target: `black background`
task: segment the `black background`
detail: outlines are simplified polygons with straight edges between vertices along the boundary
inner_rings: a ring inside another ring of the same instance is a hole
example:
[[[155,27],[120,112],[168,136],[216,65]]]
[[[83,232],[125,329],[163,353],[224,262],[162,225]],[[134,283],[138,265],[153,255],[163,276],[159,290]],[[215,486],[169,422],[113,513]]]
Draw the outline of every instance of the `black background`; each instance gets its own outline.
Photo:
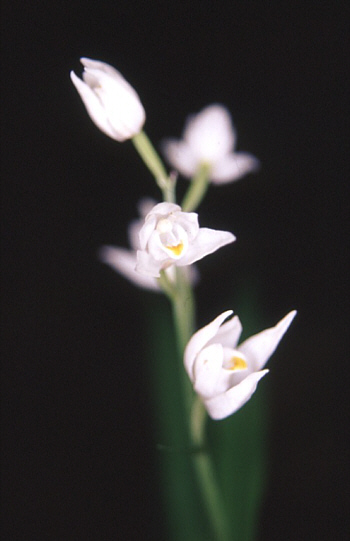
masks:
[[[80,75],[80,55],[114,64],[137,90],[147,111],[146,130],[157,146],[163,136],[180,136],[186,115],[214,102],[224,103],[232,112],[238,133],[238,148],[252,152],[262,161],[261,171],[235,184],[213,189],[200,210],[200,224],[234,231],[238,242],[200,264],[203,278],[198,290],[201,325],[228,307],[239,311],[245,293],[252,288],[262,328],[273,324],[292,308],[299,309],[297,318],[271,364],[268,384],[272,405],[270,481],[261,519],[261,540],[346,539],[347,470],[345,440],[348,367],[345,245],[347,168],[345,143],[347,82],[346,77],[345,34],[348,9],[345,2],[290,3],[270,2],[139,2],[135,1],[19,2],[4,2],[3,75],[4,96],[3,151],[4,158],[3,265],[5,269],[3,325],[6,341],[3,394],[5,540],[166,539],[157,475],[144,324],[150,293],[142,293],[97,261],[96,250],[103,244],[127,245],[126,226],[136,214],[136,203],[142,195],[159,196],[153,182],[128,142],[121,145],[101,134],[91,122],[68,76],[72,68]]]

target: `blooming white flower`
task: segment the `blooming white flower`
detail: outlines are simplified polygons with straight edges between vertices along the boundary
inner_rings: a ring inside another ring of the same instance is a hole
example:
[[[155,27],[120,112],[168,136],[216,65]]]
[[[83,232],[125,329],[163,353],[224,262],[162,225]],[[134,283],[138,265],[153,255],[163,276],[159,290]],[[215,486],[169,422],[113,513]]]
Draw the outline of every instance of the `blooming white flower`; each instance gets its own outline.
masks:
[[[180,205],[164,202],[158,204],[147,214],[144,224],[139,233],[140,248],[137,252],[137,261],[136,270],[148,276],[159,277],[161,270],[166,269],[172,266],[187,266],[215,251],[219,248],[236,240],[231,232],[220,231],[199,227],[197,213],[182,212]]]
[[[72,71],[70,74],[72,81],[84,103],[88,113],[93,121],[99,129],[112,138],[120,142],[133,137],[141,130],[145,121],[145,112],[137,93],[116,69],[106,63],[85,58],[80,59],[84,67],[83,81]]]
[[[212,182],[218,184],[227,183],[238,179],[244,175],[255,170],[259,165],[259,161],[249,153],[241,152],[234,152],[236,141],[236,133],[231,121],[231,117],[227,109],[221,105],[213,104],[205,108],[196,115],[192,115],[187,119],[182,140],[170,139],[165,141],[163,147],[164,153],[170,164],[183,175],[187,177],[193,177],[202,165],[209,167],[209,177]]]
[[[296,314],[296,311],[292,311],[281,320],[276,326],[263,331],[249,338],[237,347],[242,328],[240,321],[237,316],[223,324],[224,320],[234,312],[230,310],[221,314],[209,324],[195,333],[187,344],[184,355],[184,364],[195,390],[203,401],[208,413],[213,419],[220,420],[230,415],[236,411],[248,401],[256,389],[258,381],[269,371],[263,368],[288,328]]]

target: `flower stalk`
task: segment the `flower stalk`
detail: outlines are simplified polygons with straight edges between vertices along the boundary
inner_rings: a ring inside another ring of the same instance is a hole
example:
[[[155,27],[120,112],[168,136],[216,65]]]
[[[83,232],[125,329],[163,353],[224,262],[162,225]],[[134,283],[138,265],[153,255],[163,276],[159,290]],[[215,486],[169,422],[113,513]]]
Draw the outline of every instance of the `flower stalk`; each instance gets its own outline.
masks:
[[[230,532],[230,528],[222,501],[222,496],[220,492],[214,472],[212,461],[207,451],[200,451],[194,455],[194,466],[198,483],[201,490],[202,495],[207,511],[214,535],[213,539],[217,541],[231,541],[232,537]]]
[[[206,163],[202,163],[199,167],[197,173],[193,178],[182,202],[182,209],[187,212],[195,211],[199,205],[204,197],[209,186],[210,164]]]
[[[162,192],[164,201],[171,202],[175,202],[175,185],[176,183],[174,179],[168,175],[163,163],[147,135],[143,130],[142,130],[131,139],[137,151],[147,167],[154,177],[158,186]]]
[[[182,360],[184,351],[187,343],[190,338],[195,327],[195,302],[192,287],[182,268],[176,268],[175,280],[175,284],[169,284],[169,281],[165,282],[166,273],[162,270],[161,275],[161,285],[168,296],[172,306],[173,320],[176,333],[178,355],[180,360],[179,366],[182,368]],[[181,370],[181,378],[185,403],[185,407],[189,420],[190,418],[192,405],[194,394],[189,380],[183,370]],[[191,424],[188,421],[188,426]]]

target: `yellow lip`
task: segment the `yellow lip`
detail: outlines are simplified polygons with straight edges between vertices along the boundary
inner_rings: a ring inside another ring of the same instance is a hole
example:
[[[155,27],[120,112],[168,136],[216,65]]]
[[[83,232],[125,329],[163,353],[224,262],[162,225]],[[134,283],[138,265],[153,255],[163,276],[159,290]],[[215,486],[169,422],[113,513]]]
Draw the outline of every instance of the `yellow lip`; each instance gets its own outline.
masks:
[[[235,356],[231,358],[229,364],[229,370],[236,371],[243,370],[247,368],[247,364],[245,360],[241,357],[237,356]]]
[[[174,246],[171,246],[167,245],[166,248],[172,252],[175,256],[177,256],[181,255],[182,251],[183,251],[184,245],[181,241],[180,243]]]

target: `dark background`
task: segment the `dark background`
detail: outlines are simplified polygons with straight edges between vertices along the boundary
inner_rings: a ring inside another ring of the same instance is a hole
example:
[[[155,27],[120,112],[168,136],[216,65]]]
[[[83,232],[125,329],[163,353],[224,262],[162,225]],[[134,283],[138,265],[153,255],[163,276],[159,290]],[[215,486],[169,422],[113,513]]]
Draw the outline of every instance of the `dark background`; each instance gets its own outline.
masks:
[[[91,122],[68,76],[72,68],[80,75],[80,55],[112,63],[139,92],[147,113],[146,131],[157,146],[163,136],[179,136],[186,116],[213,102],[224,103],[232,112],[239,136],[238,149],[250,151],[262,161],[261,171],[233,185],[213,189],[201,209],[201,225],[234,231],[238,239],[234,246],[201,263],[203,279],[198,290],[201,325],[225,309],[233,307],[238,314],[248,291],[262,328],[272,325],[293,307],[300,313],[271,364],[268,385],[272,403],[270,465],[271,475],[261,520],[261,540],[345,540],[348,475],[346,442],[348,371],[345,233],[347,167],[345,141],[347,85],[345,47],[348,8],[344,2],[291,3],[269,2],[142,2],[133,1],[22,2],[4,1],[3,70],[4,101],[3,146],[3,266],[5,270],[3,324],[6,343],[3,374],[4,481],[3,504],[6,540],[165,539],[160,490],[156,481],[157,471],[144,323],[152,294],[139,291],[97,261],[96,250],[103,244],[127,245],[126,226],[136,214],[136,202],[143,194],[158,197],[157,189],[128,142],[121,145],[101,134]]]

